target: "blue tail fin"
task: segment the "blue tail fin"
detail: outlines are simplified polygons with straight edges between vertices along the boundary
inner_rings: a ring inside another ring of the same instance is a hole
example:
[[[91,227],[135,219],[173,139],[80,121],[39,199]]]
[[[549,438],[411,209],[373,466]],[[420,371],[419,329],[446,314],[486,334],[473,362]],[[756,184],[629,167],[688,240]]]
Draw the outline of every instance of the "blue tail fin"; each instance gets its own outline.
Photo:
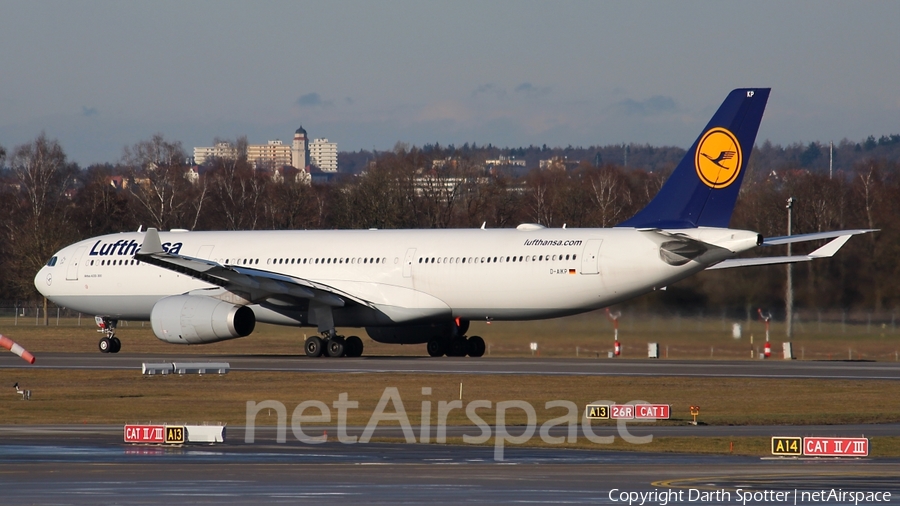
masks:
[[[755,89],[737,89],[731,92],[655,197],[648,205],[631,218],[616,226],[622,227],[647,228],[694,228],[702,226],[727,228],[733,211],[739,190],[770,92],[769,88]]]

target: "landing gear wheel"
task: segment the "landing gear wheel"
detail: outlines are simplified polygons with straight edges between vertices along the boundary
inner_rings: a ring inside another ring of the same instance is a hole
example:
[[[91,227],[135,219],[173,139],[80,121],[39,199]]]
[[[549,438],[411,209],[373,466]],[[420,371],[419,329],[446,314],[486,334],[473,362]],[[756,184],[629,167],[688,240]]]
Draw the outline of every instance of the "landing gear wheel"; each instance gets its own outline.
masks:
[[[103,353],[110,353],[112,347],[112,343],[110,339],[104,336],[99,342],[99,350]]]
[[[111,346],[109,350],[110,353],[118,353],[121,349],[121,341],[116,337],[112,337],[110,338],[109,338]]]
[[[351,336],[346,339],[344,344],[345,348],[345,356],[350,357],[359,357],[363,354],[364,345],[361,339],[357,336]]]
[[[484,340],[479,336],[471,336],[466,340],[467,346],[467,354],[471,357],[482,357],[486,350],[486,346]]]
[[[449,348],[446,355],[453,357],[465,357],[467,350],[467,344],[465,338],[456,338],[450,341]]]
[[[435,339],[427,343],[427,350],[428,354],[432,357],[440,357],[444,355],[445,351],[445,346],[443,341]]]
[[[306,355],[313,358],[318,357],[322,355],[324,350],[323,342],[321,338],[317,336],[312,336],[307,338],[304,346]]]
[[[344,355],[345,349],[345,343],[343,339],[339,337],[334,338],[330,339],[326,342],[326,350],[329,357],[340,357]]]

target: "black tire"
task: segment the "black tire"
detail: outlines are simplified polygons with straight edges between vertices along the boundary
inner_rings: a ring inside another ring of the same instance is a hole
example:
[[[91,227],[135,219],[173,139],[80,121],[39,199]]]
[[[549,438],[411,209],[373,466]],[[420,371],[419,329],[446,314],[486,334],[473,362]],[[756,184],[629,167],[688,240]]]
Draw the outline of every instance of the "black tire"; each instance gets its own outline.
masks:
[[[110,353],[111,347],[112,347],[112,343],[110,339],[105,337],[100,340],[98,345],[100,352],[105,353]]]
[[[357,336],[349,336],[345,341],[345,346],[347,349],[345,353],[347,357],[359,357],[363,354],[364,346],[363,341]]]
[[[445,346],[443,341],[437,339],[427,342],[427,350],[428,354],[432,357],[440,357],[444,355],[445,351]]]
[[[323,342],[321,338],[317,336],[311,336],[306,339],[304,347],[306,355],[313,358],[318,357],[322,355],[324,350]]]
[[[109,339],[111,343],[110,353],[118,353],[121,349],[121,342],[117,337],[113,337]]]
[[[486,346],[484,340],[479,336],[472,336],[467,339],[467,354],[471,357],[482,357],[486,350]]]
[[[329,357],[340,357],[344,355],[345,351],[345,344],[343,338],[331,338],[326,343],[326,352]]]
[[[465,357],[467,350],[467,343],[465,338],[456,338],[450,341],[449,348],[446,355],[453,357]]]

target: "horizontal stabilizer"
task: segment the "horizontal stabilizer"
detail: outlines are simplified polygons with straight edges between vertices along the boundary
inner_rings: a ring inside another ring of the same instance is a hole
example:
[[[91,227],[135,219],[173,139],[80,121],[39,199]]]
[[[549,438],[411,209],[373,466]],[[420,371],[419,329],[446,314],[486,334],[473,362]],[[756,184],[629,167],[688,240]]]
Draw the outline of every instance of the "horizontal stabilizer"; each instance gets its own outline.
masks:
[[[850,237],[850,236],[878,231],[878,229],[853,229],[849,230],[842,230],[783,236],[767,238],[763,241],[762,246],[769,246],[782,245],[792,243],[803,242],[827,239],[844,236]]]
[[[778,256],[770,257],[728,259],[707,268],[706,270],[712,270],[739,267],[793,263],[809,261],[820,258],[827,258],[832,256],[849,240],[851,236],[856,234],[869,232],[872,230],[854,230],[852,231],[838,231],[844,235],[834,236],[835,232],[828,232],[817,234],[805,234],[808,236],[818,236],[818,237],[802,239],[798,242],[820,239],[830,237],[835,237],[826,244],[807,255]],[[778,239],[784,239],[792,237],[804,237],[799,235],[797,236],[786,236]]]

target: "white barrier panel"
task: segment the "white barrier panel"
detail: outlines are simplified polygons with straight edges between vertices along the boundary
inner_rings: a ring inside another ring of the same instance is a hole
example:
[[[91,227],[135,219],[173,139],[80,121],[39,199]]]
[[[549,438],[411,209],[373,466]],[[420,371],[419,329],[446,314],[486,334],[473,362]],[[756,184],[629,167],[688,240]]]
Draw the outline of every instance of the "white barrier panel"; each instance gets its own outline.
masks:
[[[159,374],[164,375],[172,373],[174,371],[174,367],[172,363],[142,363],[142,375],[154,375]]]
[[[172,365],[176,374],[206,374],[211,373],[226,374],[230,369],[230,363],[203,363],[181,362],[174,362]]]
[[[659,348],[658,343],[648,343],[648,358],[659,358]]]
[[[185,430],[187,434],[186,442],[195,443],[223,443],[225,439],[225,426],[191,425],[186,425]]]
[[[793,360],[794,358],[792,346],[792,343],[786,342],[784,343],[783,344],[783,355],[784,359],[789,360]]]

